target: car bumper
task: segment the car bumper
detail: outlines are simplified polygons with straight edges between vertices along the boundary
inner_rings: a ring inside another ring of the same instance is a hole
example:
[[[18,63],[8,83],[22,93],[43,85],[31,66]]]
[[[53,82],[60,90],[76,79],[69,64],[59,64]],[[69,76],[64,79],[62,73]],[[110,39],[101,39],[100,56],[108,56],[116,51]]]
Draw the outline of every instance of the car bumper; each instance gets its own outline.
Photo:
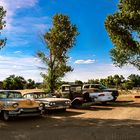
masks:
[[[55,110],[59,109],[57,110],[62,109],[66,109],[70,107],[71,106],[48,106],[50,107],[46,106],[45,105],[45,110]]]
[[[94,102],[108,102],[113,100],[113,97],[111,96],[105,96],[107,97],[102,97],[94,98]]]
[[[8,111],[10,117],[11,116],[37,116],[41,115],[42,112],[43,111],[38,108],[21,108],[16,110],[10,111]]]

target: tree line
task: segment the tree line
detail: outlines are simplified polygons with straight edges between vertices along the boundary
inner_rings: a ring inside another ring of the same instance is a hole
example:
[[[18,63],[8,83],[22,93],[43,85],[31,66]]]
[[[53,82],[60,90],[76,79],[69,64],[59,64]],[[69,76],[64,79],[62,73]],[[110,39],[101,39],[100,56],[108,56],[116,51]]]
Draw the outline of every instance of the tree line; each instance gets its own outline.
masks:
[[[93,84],[101,84],[108,87],[113,88],[122,89],[126,90],[136,88],[140,88],[140,75],[132,74],[126,78],[123,77],[125,76],[119,75],[115,74],[117,75],[111,76],[107,76],[109,77],[102,79],[104,78],[100,79],[90,79],[86,82],[81,82],[83,81],[77,80],[76,79],[75,84],[84,84],[88,83]]]
[[[0,89],[11,90],[27,89],[41,88],[41,83],[38,83],[31,79],[29,79],[25,80],[25,78],[21,76],[20,76],[11,75],[4,80],[0,82]]]
[[[90,79],[86,82],[84,82],[80,80],[75,80],[74,84],[82,85],[85,84],[101,84],[108,87],[113,88],[122,89],[126,90],[136,88],[140,88],[140,75],[132,74],[126,78],[124,78],[124,76],[115,74],[117,75],[111,76],[106,77],[108,78],[94,79]],[[21,76],[10,75],[9,77],[8,77],[4,80],[0,82],[0,89],[12,90],[29,89],[39,88],[40,89],[46,89],[47,85],[42,82],[42,83],[35,82],[34,80],[30,79],[25,80],[25,78]],[[70,82],[63,81],[59,81],[56,88],[57,89],[63,84],[69,84]],[[49,92],[49,89],[48,90]]]

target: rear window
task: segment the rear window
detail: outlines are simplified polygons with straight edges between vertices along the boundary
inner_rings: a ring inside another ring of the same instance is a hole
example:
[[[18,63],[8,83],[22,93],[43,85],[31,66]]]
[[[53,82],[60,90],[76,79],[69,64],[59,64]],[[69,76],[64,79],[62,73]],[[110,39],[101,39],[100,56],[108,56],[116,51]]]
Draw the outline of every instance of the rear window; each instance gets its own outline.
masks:
[[[9,93],[8,91],[8,97],[6,98],[22,98],[22,94],[19,92],[14,92],[10,91]]]
[[[0,92],[0,99],[5,99],[6,97],[6,93],[4,92]]]
[[[89,85],[85,85],[84,88],[89,88]]]

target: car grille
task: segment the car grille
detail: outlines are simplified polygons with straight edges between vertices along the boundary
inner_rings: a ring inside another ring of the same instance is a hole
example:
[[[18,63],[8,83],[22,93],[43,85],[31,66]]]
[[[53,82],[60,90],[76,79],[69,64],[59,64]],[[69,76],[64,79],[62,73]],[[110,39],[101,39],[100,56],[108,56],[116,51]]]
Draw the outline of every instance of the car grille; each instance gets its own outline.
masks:
[[[27,112],[38,112],[39,110],[37,107],[35,108],[20,108],[24,111],[23,112],[29,113]]]
[[[64,102],[55,102],[55,105],[53,106],[66,106],[68,105]]]

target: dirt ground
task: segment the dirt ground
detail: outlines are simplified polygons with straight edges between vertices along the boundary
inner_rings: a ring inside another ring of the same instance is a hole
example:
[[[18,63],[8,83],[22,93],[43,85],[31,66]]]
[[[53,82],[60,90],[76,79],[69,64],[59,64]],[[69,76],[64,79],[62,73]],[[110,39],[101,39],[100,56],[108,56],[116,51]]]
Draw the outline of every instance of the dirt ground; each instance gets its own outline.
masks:
[[[87,107],[83,109],[69,109],[65,112],[61,112],[57,111],[50,112],[42,117],[15,118],[8,122],[3,122],[5,121],[0,120],[0,140],[140,140],[140,98],[134,98],[134,95],[121,95],[115,103],[109,103],[105,106],[98,104],[90,106],[92,107]]]

